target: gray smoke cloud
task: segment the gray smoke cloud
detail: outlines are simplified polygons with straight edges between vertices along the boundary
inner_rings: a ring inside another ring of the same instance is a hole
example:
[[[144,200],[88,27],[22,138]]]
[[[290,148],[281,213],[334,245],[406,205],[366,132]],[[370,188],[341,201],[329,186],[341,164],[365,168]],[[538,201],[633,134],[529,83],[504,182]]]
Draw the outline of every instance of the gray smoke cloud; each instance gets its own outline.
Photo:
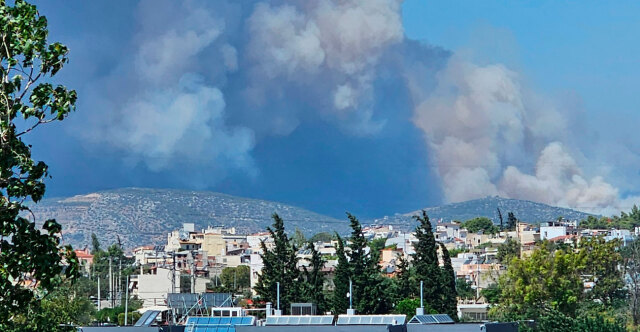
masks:
[[[356,135],[372,135],[384,127],[384,120],[373,120],[372,99],[372,85],[380,55],[391,45],[403,41],[403,33],[399,1],[376,0],[364,2],[328,0],[305,4],[293,1],[276,4],[258,2],[244,9],[232,3],[201,4],[189,1],[182,3],[148,1],[140,3],[138,15],[139,25],[130,45],[132,56],[127,58],[90,93],[92,99],[100,101],[104,111],[93,113],[90,126],[83,133],[94,142],[107,142],[116,149],[126,152],[130,163],[143,163],[152,170],[159,171],[173,167],[176,161],[256,172],[251,155],[257,136],[288,135],[300,124],[301,110],[276,105],[296,98],[322,106],[309,111],[319,112],[328,121],[342,124]],[[224,90],[230,81],[241,83],[242,96],[233,98],[246,100],[233,106],[243,109],[229,109]],[[229,119],[243,112],[259,112],[263,118],[255,122]],[[296,85],[304,85],[308,96],[290,92]],[[246,40],[236,41],[243,35],[249,36]]]
[[[436,60],[447,58],[449,54],[427,51],[428,46],[405,38],[402,24],[401,0],[321,0],[312,1],[198,2],[142,1],[138,9],[136,31],[127,47],[130,54],[117,68],[96,82],[88,95],[100,108],[91,117],[84,136],[125,153],[130,163],[141,163],[153,171],[173,169],[176,163],[202,166],[213,171],[206,181],[215,182],[229,170],[239,170],[255,176],[259,171],[251,152],[265,137],[289,135],[303,122],[325,121],[358,136],[375,136],[383,130],[393,112],[375,113],[381,101],[401,99],[395,95],[407,94],[414,105],[413,122],[424,134],[426,145],[440,177],[446,202],[455,202],[490,195],[520,198],[597,212],[618,208],[636,198],[620,199],[620,191],[602,177],[589,175],[580,165],[581,151],[565,137],[571,118],[550,101],[523,85],[519,74],[500,64],[478,66],[453,55],[442,69]],[[383,96],[375,88],[382,76],[399,78],[405,84]]]
[[[224,95],[218,86],[224,73],[237,70],[236,51],[221,38],[225,31],[225,21],[189,2],[182,4],[164,3],[163,10],[155,10],[157,3],[143,2],[140,6],[138,15],[139,27],[128,46],[131,55],[127,57],[109,74],[94,84],[89,93],[89,99],[95,100],[99,111],[91,113],[90,126],[85,128],[84,136],[95,142],[106,142],[111,147],[125,153],[127,163],[133,165],[142,163],[153,171],[161,171],[181,165],[204,165],[213,170],[206,181],[216,181],[222,177],[226,169],[241,169],[251,174],[257,173],[250,154],[255,144],[253,130],[241,125],[230,125],[226,122],[227,108]],[[208,59],[223,64],[217,72],[203,70],[201,56],[210,53],[215,55]]]
[[[372,120],[372,90],[380,57],[390,46],[404,41],[399,1],[378,0],[366,1],[338,1],[324,0],[295,6],[296,2],[280,5],[272,5],[268,3],[258,3],[247,21],[250,38],[247,48],[251,67],[252,96],[255,104],[262,104],[265,95],[286,95],[281,86],[272,86],[275,79],[306,86],[324,99],[332,101],[324,110],[341,121],[347,120],[349,126],[356,129],[356,133],[366,135],[378,132],[385,122]]]
[[[424,99],[415,109],[414,123],[424,131],[427,144],[433,152],[439,173],[443,182],[443,189],[446,199],[452,203],[492,195],[530,200],[560,206],[564,206],[597,213],[618,211],[638,198],[620,199],[619,190],[599,176],[588,177],[578,164],[565,143],[568,121],[562,113],[547,102],[543,102],[523,85],[518,74],[501,65],[478,66],[453,56],[445,69],[438,74],[438,85],[434,93]]]

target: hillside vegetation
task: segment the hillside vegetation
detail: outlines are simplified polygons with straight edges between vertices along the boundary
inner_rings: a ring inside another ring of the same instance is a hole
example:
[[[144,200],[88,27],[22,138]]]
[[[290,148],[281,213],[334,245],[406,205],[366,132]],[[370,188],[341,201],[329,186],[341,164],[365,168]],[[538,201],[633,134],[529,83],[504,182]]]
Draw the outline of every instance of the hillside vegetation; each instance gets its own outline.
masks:
[[[278,213],[287,223],[291,232],[297,228],[308,235],[324,232],[334,232],[345,233],[348,228],[348,221],[337,219],[283,203],[239,197],[214,192],[167,189],[123,188],[64,198],[52,198],[44,200],[32,207],[38,221],[54,218],[63,225],[63,241],[79,248],[89,244],[91,233],[96,233],[104,243],[115,243],[119,235],[125,249],[141,245],[166,243],[166,233],[181,227],[184,222],[196,223],[196,230],[212,226],[236,227],[239,233],[263,232],[271,221],[271,214]],[[580,220],[590,216],[584,213],[533,202],[495,197],[481,199],[429,208],[425,211],[435,220],[451,221],[456,220],[465,221],[483,215],[498,224],[496,208],[500,207],[504,214],[512,210],[521,221],[532,222],[552,220],[560,216]],[[366,223],[393,224],[402,229],[413,229],[416,224],[412,217],[416,212],[367,220]]]

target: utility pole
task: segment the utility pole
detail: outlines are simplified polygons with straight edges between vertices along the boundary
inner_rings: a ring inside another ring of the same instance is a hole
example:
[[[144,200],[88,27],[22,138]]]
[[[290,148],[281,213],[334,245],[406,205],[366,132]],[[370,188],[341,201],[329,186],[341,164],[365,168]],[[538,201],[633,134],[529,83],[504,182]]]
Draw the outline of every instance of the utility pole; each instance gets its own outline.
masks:
[[[280,310],[280,282],[277,282],[277,310]]]
[[[129,282],[129,276],[127,276],[126,294],[125,299],[125,314],[124,325],[127,326],[128,316],[128,300],[129,286],[128,288]]]
[[[190,290],[192,294],[195,293],[195,257],[192,253],[191,270],[191,285]]]
[[[350,301],[349,305],[349,309],[353,309],[352,302],[353,296],[352,281],[350,277],[349,282],[349,301]]]
[[[97,285],[98,301],[97,305],[98,309],[99,312],[101,309],[101,298],[100,281],[100,277],[98,276]]]
[[[118,292],[117,290],[118,298],[118,304],[121,305],[122,305],[122,262],[121,257],[118,258],[119,262],[118,282],[117,284],[118,286]]]
[[[111,307],[113,308],[114,307],[113,298],[113,283],[112,264],[112,257],[109,257],[109,299],[111,303]]]
[[[424,308],[423,299],[423,282],[421,279],[420,284],[420,308]]]
[[[476,303],[480,297],[480,260],[479,255],[478,253],[477,263],[477,267],[476,286]]]
[[[171,270],[172,274],[171,273],[172,289],[172,293],[176,293],[175,290],[175,268],[176,264],[175,259],[175,252],[171,252],[172,256],[172,266]]]

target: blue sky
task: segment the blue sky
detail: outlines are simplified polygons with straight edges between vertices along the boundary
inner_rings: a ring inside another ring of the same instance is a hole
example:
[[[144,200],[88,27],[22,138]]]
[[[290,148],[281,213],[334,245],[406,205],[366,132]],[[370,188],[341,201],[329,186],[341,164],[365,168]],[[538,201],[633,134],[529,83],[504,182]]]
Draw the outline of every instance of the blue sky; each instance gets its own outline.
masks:
[[[406,212],[429,206],[494,194],[595,211],[615,211],[634,202],[640,180],[640,147],[635,136],[640,98],[635,91],[640,79],[639,44],[634,37],[640,29],[640,4],[631,1],[612,4],[601,2],[407,1],[400,7],[392,0],[335,3],[329,0],[308,7],[292,1],[200,2],[66,1],[64,7],[52,2],[38,2],[40,12],[49,18],[50,38],[70,45],[72,60],[56,79],[79,91],[78,111],[63,123],[52,125],[31,137],[36,155],[51,164],[48,196],[70,195],[127,186],[199,189],[286,202],[340,218],[346,210],[367,218]]]
[[[628,116],[637,119],[640,96],[634,87],[640,85],[640,67],[637,60],[640,49],[637,37],[640,26],[637,16],[640,11],[640,3],[633,1],[604,2],[600,1],[431,1],[409,0],[403,5],[403,21],[408,38],[425,40],[452,50],[470,53],[480,62],[491,63],[505,63],[523,73],[539,91],[552,95],[568,91],[576,93],[583,102],[583,107],[589,112],[589,121],[595,124],[608,126],[612,115],[618,119]],[[614,129],[622,124],[616,121],[616,126],[605,128]]]

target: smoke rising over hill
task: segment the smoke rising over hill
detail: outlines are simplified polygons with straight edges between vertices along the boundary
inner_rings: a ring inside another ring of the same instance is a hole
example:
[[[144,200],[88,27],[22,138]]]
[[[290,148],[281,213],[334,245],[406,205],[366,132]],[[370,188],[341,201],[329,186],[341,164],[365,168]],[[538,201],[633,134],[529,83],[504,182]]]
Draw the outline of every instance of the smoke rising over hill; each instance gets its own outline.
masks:
[[[309,127],[326,126],[334,128],[340,140],[356,140],[373,151],[393,134],[406,133],[407,139],[388,149],[401,150],[411,145],[427,151],[388,165],[381,155],[374,166],[399,175],[418,173],[421,177],[410,180],[432,186],[431,176],[439,180],[444,202],[456,202],[492,195],[530,200],[592,212],[614,211],[628,206],[635,198],[622,199],[618,188],[581,163],[587,154],[566,138],[573,119],[556,104],[523,84],[521,75],[501,64],[479,65],[426,42],[411,40],[404,35],[400,0],[325,0],[309,2],[284,1],[229,1],[203,2],[143,1],[135,8],[133,31],[123,47],[131,55],[87,86],[83,97],[97,107],[83,116],[82,137],[117,152],[130,168],[142,167],[154,172],[165,172],[193,187],[207,188],[239,173],[254,180],[269,172],[257,157],[276,139],[302,135]],[[332,144],[340,161],[330,160],[336,164],[350,161],[350,152]],[[406,166],[435,167],[421,172],[407,172]],[[417,128],[424,138],[409,134]],[[391,190],[404,190],[401,183]],[[308,138],[329,141],[328,137]],[[363,163],[360,167],[375,167]]]

